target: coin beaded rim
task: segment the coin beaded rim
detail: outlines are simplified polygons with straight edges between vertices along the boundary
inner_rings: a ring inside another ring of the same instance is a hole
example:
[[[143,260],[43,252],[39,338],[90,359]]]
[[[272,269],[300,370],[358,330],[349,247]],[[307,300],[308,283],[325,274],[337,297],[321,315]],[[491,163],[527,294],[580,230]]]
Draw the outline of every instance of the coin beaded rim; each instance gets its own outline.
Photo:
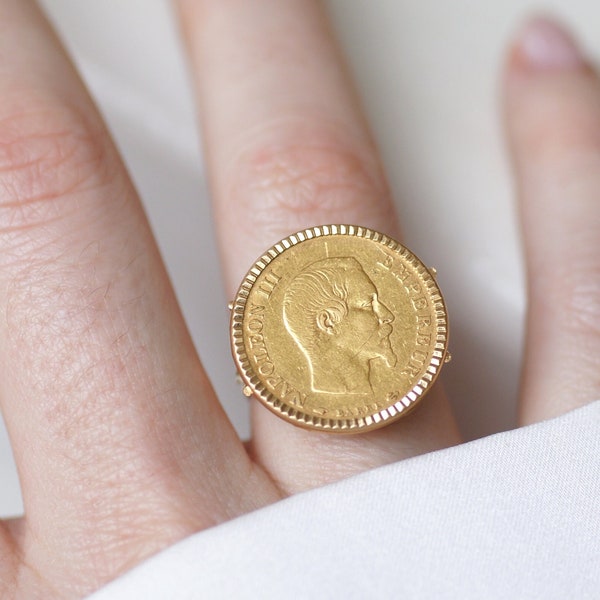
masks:
[[[323,225],[302,230],[283,239],[267,250],[254,264],[243,279],[231,307],[230,338],[233,357],[244,384],[250,389],[252,395],[278,416],[297,426],[323,431],[339,433],[359,433],[382,427],[409,413],[429,390],[437,378],[447,356],[449,329],[445,302],[433,275],[417,256],[397,241],[381,233],[365,227],[352,225]],[[433,303],[435,341],[431,359],[422,376],[407,394],[389,406],[366,416],[351,418],[327,418],[307,413],[285,403],[268,390],[254,370],[245,348],[243,325],[246,304],[255,283],[266,267],[289,248],[316,238],[341,235],[353,236],[379,243],[397,254],[413,267],[425,286],[428,297]]]

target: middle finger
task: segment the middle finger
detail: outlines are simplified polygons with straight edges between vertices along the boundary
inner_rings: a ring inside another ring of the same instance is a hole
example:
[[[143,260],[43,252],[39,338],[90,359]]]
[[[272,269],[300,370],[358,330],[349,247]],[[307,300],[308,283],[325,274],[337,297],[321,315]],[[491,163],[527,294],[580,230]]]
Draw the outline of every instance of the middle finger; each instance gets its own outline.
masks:
[[[270,245],[297,230],[324,223],[357,223],[398,237],[393,207],[377,154],[320,4],[314,1],[292,0],[283,3],[275,0],[213,2],[180,0],[182,19],[191,49],[197,82],[218,231],[223,255],[227,289],[232,298],[237,285],[253,261]],[[458,436],[447,402],[438,385],[417,412],[384,429],[347,438],[297,429],[277,418],[257,403],[253,402],[253,453],[285,490],[295,491],[333,480],[360,470],[456,443]]]
[[[243,512],[266,500],[259,494],[235,493],[238,485],[247,490],[255,471],[212,391],[197,358],[138,199],[96,110],[35,3],[29,0],[0,0],[0,201],[0,402],[11,438],[23,492],[26,520],[17,527],[25,563],[54,582],[65,571],[87,588],[92,575],[99,583],[130,562],[192,531]],[[222,501],[233,493],[240,503]]]

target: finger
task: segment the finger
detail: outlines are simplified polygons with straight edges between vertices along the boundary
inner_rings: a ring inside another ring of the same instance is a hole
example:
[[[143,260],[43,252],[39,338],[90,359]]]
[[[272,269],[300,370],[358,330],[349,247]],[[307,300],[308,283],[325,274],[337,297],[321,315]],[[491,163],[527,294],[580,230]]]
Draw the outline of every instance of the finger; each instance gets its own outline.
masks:
[[[597,358],[600,352],[600,203],[600,81],[571,37],[557,24],[547,19],[535,19],[526,26],[513,50],[509,63],[506,86],[508,132],[512,147],[521,205],[529,296],[526,356],[522,387],[521,418],[525,424],[557,415],[600,397],[600,381]]]
[[[312,0],[262,0],[250,3],[238,0],[224,2],[181,0],[182,23],[189,42],[197,85],[217,222],[226,274],[226,286],[231,297],[249,266],[269,245],[297,230],[317,224],[341,222],[362,224],[397,236],[397,227],[390,197],[374,147],[320,5]],[[455,443],[457,438],[451,414],[439,388],[421,410],[397,424],[376,432],[344,438],[297,429],[278,419],[255,402],[253,406],[253,453],[286,491],[295,491],[336,479],[364,469]]]
[[[80,582],[84,592],[93,568],[96,584],[180,536],[260,504],[263,487],[255,489],[255,475],[239,441],[215,399],[196,356],[138,199],[99,117],[47,25],[33,3],[27,0],[0,0],[0,330],[1,400],[22,484],[27,522],[19,541],[33,570]]]

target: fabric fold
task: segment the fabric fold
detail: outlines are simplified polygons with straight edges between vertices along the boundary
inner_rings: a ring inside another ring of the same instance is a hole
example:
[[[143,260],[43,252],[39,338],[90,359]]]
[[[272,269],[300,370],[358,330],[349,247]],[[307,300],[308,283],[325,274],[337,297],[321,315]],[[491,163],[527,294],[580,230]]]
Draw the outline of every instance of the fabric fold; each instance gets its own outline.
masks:
[[[296,496],[195,535],[159,553],[90,597],[94,600],[157,599],[184,600],[200,598],[323,599],[407,598],[436,599],[576,598],[580,600],[600,597],[600,401],[562,417],[393,464]]]

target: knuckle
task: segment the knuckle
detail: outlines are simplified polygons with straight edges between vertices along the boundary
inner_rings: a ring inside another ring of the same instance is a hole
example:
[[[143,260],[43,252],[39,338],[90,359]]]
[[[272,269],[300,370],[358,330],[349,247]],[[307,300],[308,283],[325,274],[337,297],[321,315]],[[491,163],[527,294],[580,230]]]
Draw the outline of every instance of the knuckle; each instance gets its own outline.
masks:
[[[105,272],[103,255],[95,244],[86,254],[78,254],[76,262],[66,259],[33,262],[13,274],[5,283],[5,349],[12,356],[18,356],[21,367],[13,373],[19,382],[26,376],[28,396],[45,399],[40,407],[39,416],[56,439],[69,439],[71,447],[78,453],[79,432],[85,432],[89,439],[95,438],[112,417],[112,408],[119,397],[150,397],[159,390],[167,396],[170,391],[157,383],[154,373],[147,368],[149,351],[143,340],[144,332],[152,328],[154,316],[149,308],[144,287],[135,285],[130,289],[131,280],[125,277],[126,283],[112,273]]]
[[[585,92],[574,102],[571,94],[549,94],[543,103],[537,103],[524,113],[522,126],[527,133],[527,149],[529,157],[543,161],[555,163],[557,159],[578,161],[580,157],[600,155],[600,121],[597,110],[597,98],[588,96]]]
[[[228,195],[231,203],[239,209],[245,220],[260,227],[261,232],[272,230],[275,236],[288,231],[292,227],[298,229],[315,224],[315,218],[322,222],[361,222],[365,220],[365,212],[369,212],[369,218],[373,221],[373,214],[388,211],[388,190],[378,164],[343,144],[312,142],[308,144],[295,143],[287,146],[261,146],[242,156],[235,166],[236,172]]]
[[[52,106],[40,102],[0,119],[0,231],[7,233],[30,229],[61,217],[76,208],[76,201],[71,201],[75,192],[100,184],[102,172],[107,166],[107,134],[97,120],[74,107]]]
[[[536,297],[541,300],[541,306],[549,306],[558,322],[556,324],[566,333],[581,341],[586,340],[585,345],[591,348],[600,344],[600,265],[590,265],[578,260],[579,264],[568,269],[554,269],[551,273],[546,273],[540,278],[535,286]]]
[[[600,342],[600,273],[596,273],[595,276],[578,277],[577,280],[568,284],[564,293],[563,304],[568,325],[575,333],[590,337],[594,339],[596,343]]]
[[[600,125],[595,132],[589,128],[585,129],[583,125],[577,125],[541,128],[531,134],[527,149],[529,160],[542,166],[551,172],[556,172],[556,169],[570,171],[579,171],[591,163],[597,163],[600,156]]]

